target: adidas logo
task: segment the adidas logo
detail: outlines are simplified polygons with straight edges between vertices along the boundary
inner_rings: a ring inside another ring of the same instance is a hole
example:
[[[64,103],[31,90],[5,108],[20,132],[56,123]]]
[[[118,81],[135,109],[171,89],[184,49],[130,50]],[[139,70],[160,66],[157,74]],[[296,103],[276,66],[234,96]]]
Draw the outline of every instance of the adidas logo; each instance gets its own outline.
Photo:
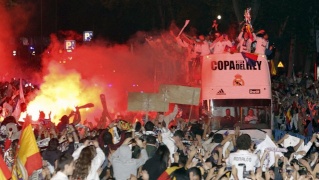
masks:
[[[224,89],[220,89],[217,93],[216,95],[226,95],[226,93],[222,90]]]

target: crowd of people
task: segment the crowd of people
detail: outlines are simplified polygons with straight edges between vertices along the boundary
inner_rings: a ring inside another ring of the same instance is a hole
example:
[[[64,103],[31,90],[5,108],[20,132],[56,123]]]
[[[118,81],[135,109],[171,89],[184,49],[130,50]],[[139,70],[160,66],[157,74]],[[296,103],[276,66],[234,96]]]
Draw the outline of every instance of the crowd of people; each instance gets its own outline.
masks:
[[[158,113],[155,119],[145,121],[138,121],[131,124],[122,119],[111,119],[105,128],[89,128],[79,123],[80,111],[78,110],[62,117],[58,126],[44,118],[43,111],[39,116],[39,122],[32,125],[43,160],[43,168],[33,172],[32,179],[115,179],[119,180],[136,179],[190,179],[194,180],[209,179],[318,179],[319,170],[318,161],[318,138],[315,123],[317,108],[315,102],[311,99],[317,99],[316,82],[309,77],[300,75],[294,80],[287,81],[285,77],[275,78],[273,89],[274,99],[280,107],[274,109],[275,128],[279,129],[284,127],[283,131],[299,133],[306,136],[311,136],[310,142],[306,142],[302,139],[297,139],[297,144],[290,144],[291,137],[288,133],[276,142],[270,140],[269,147],[261,148],[262,143],[256,144],[249,135],[241,133],[240,128],[235,126],[233,133],[215,133],[210,130],[210,119],[188,121],[183,118],[177,104],[172,112],[167,114]],[[10,111],[6,110],[5,101],[2,105],[6,111],[1,125],[1,154],[7,165],[11,171],[14,164],[19,142],[19,132],[21,128],[19,123],[13,115],[15,108]],[[18,101],[16,97],[19,83],[17,80],[5,84],[2,96],[10,97],[13,108]],[[293,120],[297,116],[299,108],[305,116],[310,118]],[[32,91],[32,87],[23,86],[25,91]],[[298,124],[299,120],[303,122],[303,129]],[[308,128],[312,125],[312,130],[303,131]],[[72,121],[70,116],[75,116]]]
[[[318,107],[318,82],[312,74],[303,74],[300,72],[290,78],[288,78],[282,75],[282,76],[273,77],[272,83],[273,95],[273,99],[275,103],[274,112],[274,128],[279,129],[286,131],[290,131],[305,136],[312,136],[313,133],[317,133],[319,128]]]
[[[62,116],[58,125],[54,124],[49,119],[45,119],[45,114],[40,111],[39,120],[32,124],[33,132],[38,144],[42,159],[42,168],[35,170],[29,178],[43,180],[47,179],[60,180],[68,179],[81,180],[113,179],[120,180],[134,180],[138,179],[147,180],[188,180],[251,179],[256,180],[267,179],[319,179],[318,150],[319,145],[318,141],[319,121],[318,112],[319,108],[318,97],[318,83],[309,75],[299,74],[290,79],[283,76],[273,78],[273,97],[274,105],[273,114],[274,120],[273,127],[286,133],[277,141],[266,136],[263,142],[253,142],[251,135],[242,133],[239,126],[233,127],[234,131],[223,133],[214,132],[210,129],[211,121],[208,117],[201,119],[190,120],[184,119],[176,104],[172,112],[162,113],[157,113],[155,118],[137,121],[130,123],[121,118],[104,117],[107,113],[102,113],[101,119],[106,119],[103,125],[95,127],[88,127],[82,124],[80,112],[78,108],[69,115]],[[13,79],[12,81],[0,84],[1,125],[0,142],[1,147],[0,154],[3,158],[9,170],[13,170],[19,148],[19,139],[21,131],[21,122],[18,122],[19,114],[27,109],[28,99],[37,88],[25,81],[21,87],[21,81]],[[196,64],[202,56],[214,53],[253,52],[268,55],[272,52],[268,45],[268,35],[263,31],[259,31],[255,36],[248,27],[244,27],[238,37],[238,46],[233,49],[234,45],[225,34],[218,33],[218,26],[214,21],[212,27],[212,34],[215,40],[210,40],[201,35],[198,39],[188,37],[184,34],[177,37],[177,42],[189,50],[189,62]],[[290,132],[309,137],[309,141],[289,135]],[[21,97],[21,88],[23,89],[25,97]],[[228,111],[226,118],[231,119]],[[256,46],[252,45],[256,40]],[[245,120],[249,121],[256,117]],[[252,111],[249,115],[253,117]]]

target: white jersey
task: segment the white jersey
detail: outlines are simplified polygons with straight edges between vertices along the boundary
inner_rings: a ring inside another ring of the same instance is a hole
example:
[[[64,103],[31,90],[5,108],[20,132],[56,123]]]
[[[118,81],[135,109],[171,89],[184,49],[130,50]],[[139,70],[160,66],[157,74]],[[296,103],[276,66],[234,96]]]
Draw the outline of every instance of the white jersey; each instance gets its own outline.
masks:
[[[258,54],[264,55],[266,51],[266,49],[267,49],[269,45],[269,41],[264,39],[265,38],[257,37],[256,40],[256,46],[255,53]]]
[[[251,45],[253,41],[250,38],[246,39],[243,38],[243,32],[241,32],[238,37],[239,45],[238,43],[239,52],[249,52],[250,54],[251,50]]]
[[[238,172],[238,176],[239,180],[244,179],[242,173],[242,166],[240,166],[240,164],[244,164],[246,169],[246,173],[248,171],[255,171],[256,168],[260,167],[260,162],[259,157],[255,154],[252,153],[247,150],[237,150],[237,152],[231,153],[230,154],[228,158],[226,160],[226,166],[229,167],[235,166],[237,168]]]
[[[225,52],[225,47],[227,46],[232,47],[232,43],[228,40],[224,41],[218,41],[212,44],[211,50],[212,49],[213,49],[213,53],[216,54],[226,53]]]

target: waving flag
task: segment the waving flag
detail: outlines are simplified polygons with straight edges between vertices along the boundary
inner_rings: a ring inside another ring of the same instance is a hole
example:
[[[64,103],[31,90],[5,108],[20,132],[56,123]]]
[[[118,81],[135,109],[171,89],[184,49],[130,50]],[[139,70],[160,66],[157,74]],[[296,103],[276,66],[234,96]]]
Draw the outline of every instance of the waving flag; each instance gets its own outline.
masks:
[[[11,173],[9,169],[5,163],[1,155],[0,158],[0,179],[10,179],[11,177]]]
[[[27,117],[23,126],[19,142],[19,148],[17,152],[17,158],[25,168],[27,172],[28,176],[32,175],[33,171],[37,170],[42,168],[42,158],[33,132],[31,124],[31,119]]]
[[[242,52],[241,53],[247,64],[253,67],[256,66],[257,61],[258,57],[258,56],[259,55],[250,53]]]

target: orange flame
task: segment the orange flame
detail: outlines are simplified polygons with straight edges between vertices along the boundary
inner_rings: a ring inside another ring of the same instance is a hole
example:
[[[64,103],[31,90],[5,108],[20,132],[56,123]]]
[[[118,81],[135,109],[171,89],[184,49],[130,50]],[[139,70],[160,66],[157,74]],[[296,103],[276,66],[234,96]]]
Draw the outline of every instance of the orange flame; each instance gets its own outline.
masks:
[[[92,103],[96,106],[94,109],[83,110],[81,113],[82,117],[82,120],[87,118],[90,122],[90,118],[93,121],[95,115],[100,116],[101,112],[101,108],[95,108],[100,106],[100,102],[99,95],[103,92],[103,88],[99,84],[98,82],[86,81],[82,79],[80,74],[74,70],[67,70],[63,67],[64,66],[54,62],[50,62],[48,68],[49,73],[44,78],[44,83],[40,87],[40,91],[37,95],[34,100],[29,103],[27,111],[29,115],[31,115],[33,120],[37,120],[39,115],[39,111],[43,111],[47,116],[51,111],[51,121],[57,124],[62,116],[66,114],[67,115],[73,110],[75,106],[79,106],[88,103]]]

